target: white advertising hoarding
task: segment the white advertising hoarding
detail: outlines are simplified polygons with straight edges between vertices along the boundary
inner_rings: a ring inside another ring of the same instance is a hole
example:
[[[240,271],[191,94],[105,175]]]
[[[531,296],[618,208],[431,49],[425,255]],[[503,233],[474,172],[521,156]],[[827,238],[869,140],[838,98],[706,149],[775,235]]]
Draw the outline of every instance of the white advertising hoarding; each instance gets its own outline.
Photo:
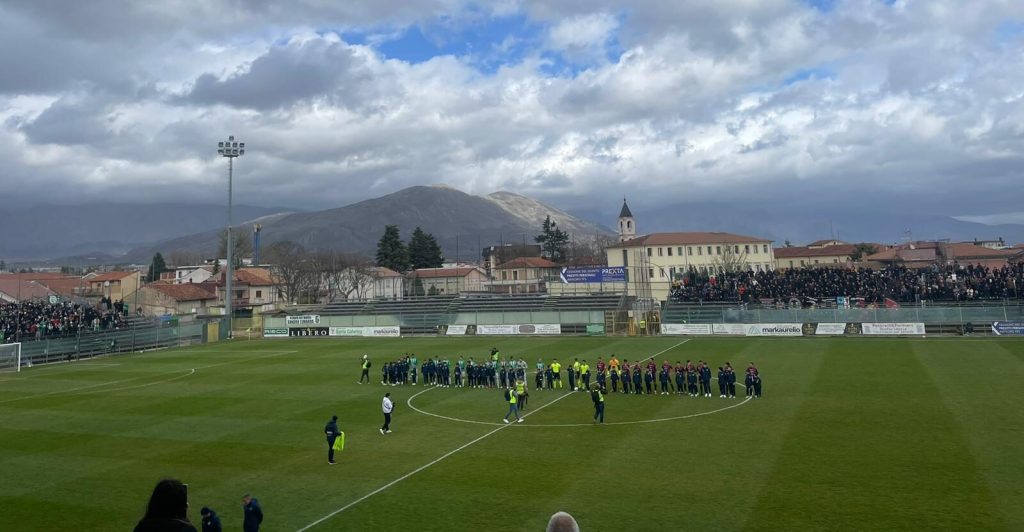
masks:
[[[745,335],[745,324],[719,324],[715,323],[712,328],[713,334],[720,335]]]
[[[452,335],[457,336],[466,335],[467,331],[467,325],[449,325],[446,331],[446,335]]]
[[[664,335],[708,335],[712,334],[712,328],[711,324],[661,324],[661,333]]]
[[[478,335],[556,335],[561,334],[561,328],[560,324],[522,324],[518,325],[477,325],[476,331]]]
[[[803,336],[803,328],[801,323],[769,323],[767,324],[745,324],[745,336]]]
[[[842,335],[845,333],[846,323],[817,323],[815,331],[815,335]]]
[[[315,326],[319,325],[321,320],[319,315],[299,315],[297,316],[286,316],[286,325],[289,327],[302,327]]]
[[[865,335],[891,335],[895,336],[906,335],[925,335],[925,327],[924,323],[862,323],[862,333]]]

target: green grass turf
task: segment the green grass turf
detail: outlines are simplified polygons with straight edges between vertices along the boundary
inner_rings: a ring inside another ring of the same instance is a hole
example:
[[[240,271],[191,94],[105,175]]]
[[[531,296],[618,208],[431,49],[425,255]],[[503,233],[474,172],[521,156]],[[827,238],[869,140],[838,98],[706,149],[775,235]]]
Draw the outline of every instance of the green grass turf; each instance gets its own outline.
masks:
[[[551,513],[565,509],[577,517],[583,530],[1024,530],[1024,412],[1015,389],[1024,375],[1024,341],[1002,339],[719,339],[517,338],[418,339],[289,339],[219,344],[30,369],[0,376],[0,530],[130,530],[142,513],[153,484],[162,477],[176,477],[190,484],[191,518],[198,523],[198,507],[208,504],[219,512],[228,530],[241,526],[240,495],[249,491],[262,501],[267,531],[297,530],[397,480],[404,478],[323,522],[317,530],[542,530]],[[728,360],[739,368],[755,360],[765,379],[765,398],[753,401],[677,396],[608,396],[607,423],[679,418],[662,422],[591,426],[592,406],[588,395],[533,391],[523,425],[497,425],[507,409],[499,391],[388,386],[397,404],[391,435],[380,436],[380,363],[405,352],[483,357],[493,344],[509,355],[525,355],[531,366],[538,359],[609,356],[637,359],[668,349],[658,360],[706,359],[716,366]],[[335,466],[327,466],[322,427],[336,413],[348,441]],[[366,352],[373,361],[374,384],[358,386],[358,358]],[[424,411],[479,423],[454,421],[417,413],[406,403],[417,392],[412,405]],[[460,448],[428,468],[408,474]]]

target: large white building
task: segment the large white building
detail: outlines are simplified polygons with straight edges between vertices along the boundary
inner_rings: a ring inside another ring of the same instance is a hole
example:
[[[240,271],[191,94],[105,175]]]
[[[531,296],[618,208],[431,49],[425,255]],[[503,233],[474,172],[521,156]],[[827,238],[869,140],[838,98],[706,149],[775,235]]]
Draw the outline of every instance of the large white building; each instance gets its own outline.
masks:
[[[637,237],[636,222],[624,199],[619,218],[620,242],[605,249],[608,266],[625,266],[627,278],[626,289],[628,294],[641,298],[652,298],[659,301],[666,300],[672,288],[673,282],[681,279],[687,272],[692,271],[707,275],[740,269],[756,271],[771,271],[774,266],[774,255],[771,240],[722,232],[685,232],[653,233]]]

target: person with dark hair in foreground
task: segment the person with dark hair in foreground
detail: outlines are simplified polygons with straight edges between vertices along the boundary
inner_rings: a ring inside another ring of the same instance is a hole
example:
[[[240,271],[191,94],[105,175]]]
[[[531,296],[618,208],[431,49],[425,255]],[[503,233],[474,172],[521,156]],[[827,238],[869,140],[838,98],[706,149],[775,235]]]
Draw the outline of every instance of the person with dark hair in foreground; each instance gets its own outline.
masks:
[[[178,480],[172,479],[164,479],[157,483],[149,500],[145,515],[138,523],[134,529],[135,532],[197,532],[195,527],[188,521],[187,514],[188,503],[187,486]]]
[[[203,507],[200,512],[201,516],[201,520],[202,532],[222,532],[222,526],[218,515],[211,509],[207,507]]]
[[[551,516],[546,529],[546,532],[580,532],[579,526],[575,519],[570,514],[560,511]]]

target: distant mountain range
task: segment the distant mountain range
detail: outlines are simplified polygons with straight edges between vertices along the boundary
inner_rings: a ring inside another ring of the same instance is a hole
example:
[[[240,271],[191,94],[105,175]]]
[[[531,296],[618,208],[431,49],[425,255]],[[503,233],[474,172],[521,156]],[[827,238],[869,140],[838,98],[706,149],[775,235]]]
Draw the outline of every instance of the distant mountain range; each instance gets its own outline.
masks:
[[[284,209],[241,206],[235,208],[236,226],[249,228],[257,221],[262,225],[262,248],[281,241],[293,241],[313,250],[334,250],[372,256],[386,224],[397,224],[405,241],[416,226],[435,236],[448,260],[479,260],[482,247],[504,243],[531,243],[547,214],[575,239],[585,240],[614,234],[605,224],[614,225],[620,204],[611,200],[599,210],[569,213],[526,196],[503,191],[483,196],[471,195],[446,186],[414,186],[391,194],[337,208],[313,212],[288,212]],[[168,259],[177,251],[213,258],[218,246],[218,235],[225,222],[223,205],[138,204],[108,204],[104,205],[21,207],[0,209],[0,258],[9,263],[44,258],[49,265],[146,264],[158,250]],[[898,242],[908,237],[918,240],[949,238],[955,240],[992,239],[1002,237],[1010,244],[1024,241],[1024,224],[985,225],[937,215],[919,215],[857,209],[807,208],[700,203],[646,210],[631,204],[640,233],[667,231],[725,231],[773,239],[779,247],[786,239],[797,245],[834,236],[847,241]]]
[[[22,206],[9,204],[0,206],[0,257],[8,263],[81,255],[86,258],[97,255],[116,258],[139,246],[185,234],[208,230],[225,225],[227,216],[225,205],[165,203],[148,204],[107,203],[103,204]],[[234,215],[237,220],[250,219],[279,212],[285,209],[247,206],[234,206]]]
[[[261,223],[261,248],[277,242],[293,241],[310,250],[335,250],[372,257],[387,224],[398,224],[403,240],[407,240],[416,226],[434,235],[448,259],[479,260],[482,247],[504,242],[531,243],[540,230],[544,217],[550,215],[560,228],[581,239],[591,239],[598,235],[610,235],[609,230],[532,199],[509,192],[497,192],[487,196],[475,196],[444,186],[415,186],[380,197],[333,209],[313,212],[279,213],[235,223],[241,227]],[[123,257],[111,257],[114,262],[147,263],[158,250],[167,258],[179,250],[212,258],[219,245],[219,224],[217,228],[165,239],[128,250]]]

